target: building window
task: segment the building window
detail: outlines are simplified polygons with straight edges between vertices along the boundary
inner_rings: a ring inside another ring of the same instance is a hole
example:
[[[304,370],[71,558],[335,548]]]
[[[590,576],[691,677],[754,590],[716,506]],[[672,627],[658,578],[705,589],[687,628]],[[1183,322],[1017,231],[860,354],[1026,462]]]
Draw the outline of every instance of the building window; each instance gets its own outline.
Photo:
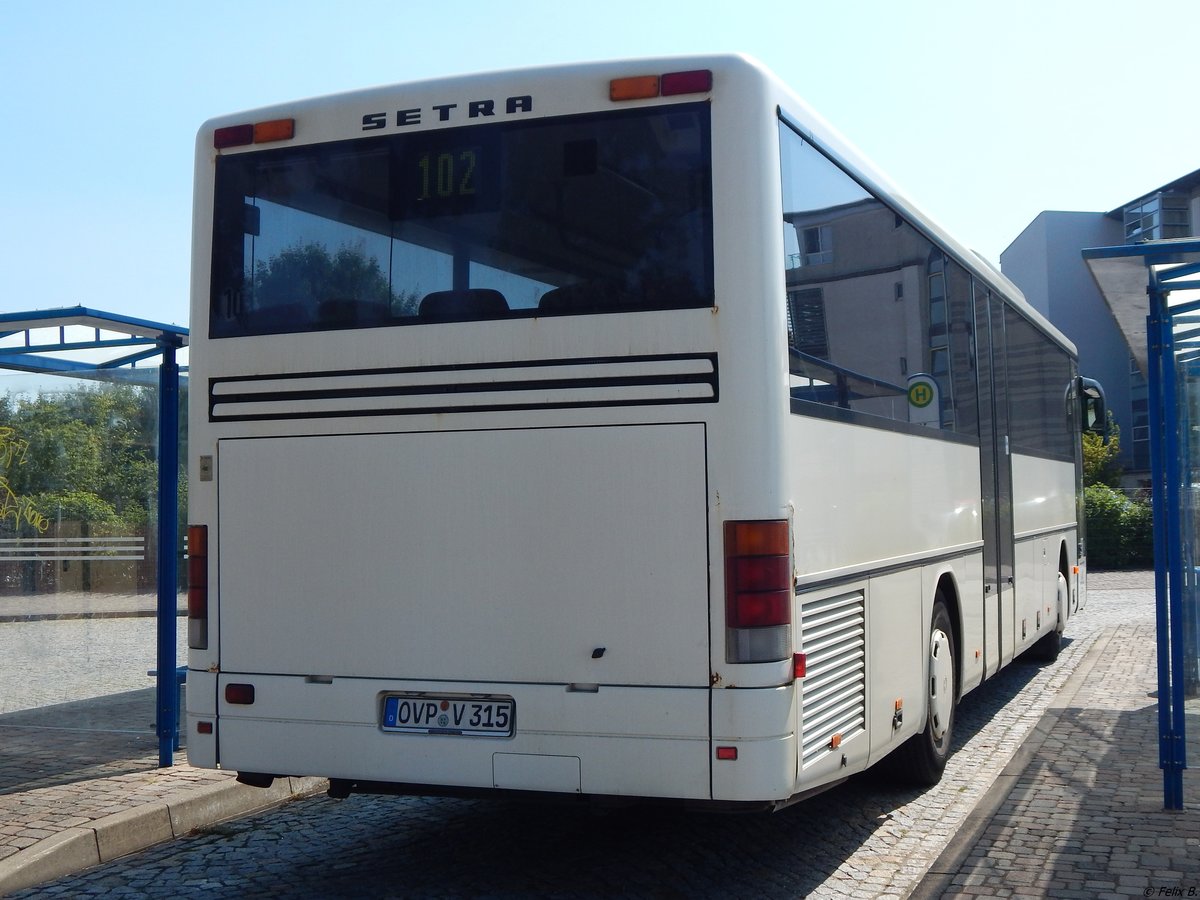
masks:
[[[1125,234],[1127,243],[1188,237],[1191,233],[1188,199],[1184,194],[1162,192],[1142,199],[1137,203],[1124,209]]]
[[[1131,453],[1134,469],[1148,469],[1150,465],[1150,445],[1149,404],[1148,399],[1135,397],[1132,401]]]
[[[803,244],[802,265],[826,264],[833,262],[832,229],[828,225],[803,228]]]

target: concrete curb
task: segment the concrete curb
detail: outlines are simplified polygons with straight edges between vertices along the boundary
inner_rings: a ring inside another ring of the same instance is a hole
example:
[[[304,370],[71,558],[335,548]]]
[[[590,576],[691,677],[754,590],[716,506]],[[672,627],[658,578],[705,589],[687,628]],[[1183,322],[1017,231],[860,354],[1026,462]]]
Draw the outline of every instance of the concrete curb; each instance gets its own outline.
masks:
[[[1040,720],[1025,739],[950,842],[930,867],[921,881],[908,896],[909,900],[935,900],[953,887],[952,883],[966,859],[975,848],[999,809],[1008,798],[1027,768],[1033,761],[1049,733],[1053,731],[1063,711],[1069,707],[1097,661],[1106,650],[1115,632],[1111,629],[1098,637],[1048,707]]]
[[[0,861],[0,896],[61,878],[217,823],[256,812],[325,790],[328,781],[318,778],[280,778],[268,789],[250,787],[233,781],[207,785],[99,819],[87,825],[67,829]]]

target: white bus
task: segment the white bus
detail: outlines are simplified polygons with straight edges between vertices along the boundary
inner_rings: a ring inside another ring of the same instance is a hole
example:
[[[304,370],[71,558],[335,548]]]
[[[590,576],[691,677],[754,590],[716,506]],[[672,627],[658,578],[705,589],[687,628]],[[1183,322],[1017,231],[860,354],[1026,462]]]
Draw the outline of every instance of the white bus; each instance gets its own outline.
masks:
[[[929,221],[795,96],[755,63],[732,56],[618,62],[487,74],[388,87],[282,105],[209,122],[198,132],[191,347],[188,758],[193,765],[234,770],[250,785],[286,775],[328,776],[331,792],[568,794],[597,798],[654,798],[779,808],[894,754],[903,775],[929,784],[939,778],[951,745],[956,702],[1027,649],[1051,656],[1084,591],[1078,497],[1081,394],[1073,346],[1027,305],[1013,285]]]

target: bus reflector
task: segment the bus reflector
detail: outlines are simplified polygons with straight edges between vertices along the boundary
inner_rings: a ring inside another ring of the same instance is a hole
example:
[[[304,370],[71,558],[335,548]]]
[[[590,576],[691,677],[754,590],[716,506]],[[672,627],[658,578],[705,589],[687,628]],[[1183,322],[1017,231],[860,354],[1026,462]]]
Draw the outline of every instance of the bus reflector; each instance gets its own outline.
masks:
[[[209,735],[213,734],[213,723],[210,721],[202,721],[197,723],[197,732],[200,734]]]
[[[806,654],[802,653],[795,653],[793,657],[793,668],[794,678],[798,679],[802,679],[806,677]]]
[[[793,597],[790,555],[790,530],[787,520],[725,522],[725,558],[727,661],[733,663],[781,661],[792,658],[791,631]]]
[[[736,761],[738,757],[738,749],[734,746],[721,746],[716,748],[716,759],[723,760]]]
[[[659,76],[636,76],[610,80],[610,100],[617,101],[652,98],[659,96]]]
[[[242,683],[231,683],[226,685],[225,690],[225,699],[227,703],[241,705],[250,705],[254,703],[255,699],[255,690],[254,685]]]
[[[187,567],[188,579],[187,597],[188,619],[188,647],[194,649],[208,649],[208,528],[203,525],[188,525]]]
[[[712,70],[696,70],[692,71],[669,73],[660,77],[661,96],[670,96],[684,94],[708,92],[712,90],[713,78]]]

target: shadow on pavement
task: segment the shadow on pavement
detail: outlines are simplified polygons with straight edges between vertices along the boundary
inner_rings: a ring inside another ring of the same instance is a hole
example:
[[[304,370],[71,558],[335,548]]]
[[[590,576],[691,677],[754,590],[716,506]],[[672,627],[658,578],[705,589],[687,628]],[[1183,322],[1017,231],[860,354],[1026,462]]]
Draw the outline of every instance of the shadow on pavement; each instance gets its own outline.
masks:
[[[1158,765],[1157,708],[1149,704],[1141,709],[1124,711],[1073,707],[1048,715],[1050,728],[1039,753],[997,812],[991,824],[957,874],[955,888],[1000,882],[1043,897],[1066,891],[1141,893],[1147,896],[1189,896],[1200,872],[1194,849],[1200,844],[1200,819],[1195,814],[1197,787],[1185,778],[1184,812],[1163,809],[1163,779]],[[1189,709],[1186,728],[1189,756],[1200,747],[1200,715]],[[1017,844],[1023,851],[1014,858],[1012,851]],[[1031,858],[1039,862],[1034,868],[1026,864]]]
[[[158,742],[154,727],[156,698],[154,687],[20,711],[0,715],[0,795],[153,769],[158,765]]]

